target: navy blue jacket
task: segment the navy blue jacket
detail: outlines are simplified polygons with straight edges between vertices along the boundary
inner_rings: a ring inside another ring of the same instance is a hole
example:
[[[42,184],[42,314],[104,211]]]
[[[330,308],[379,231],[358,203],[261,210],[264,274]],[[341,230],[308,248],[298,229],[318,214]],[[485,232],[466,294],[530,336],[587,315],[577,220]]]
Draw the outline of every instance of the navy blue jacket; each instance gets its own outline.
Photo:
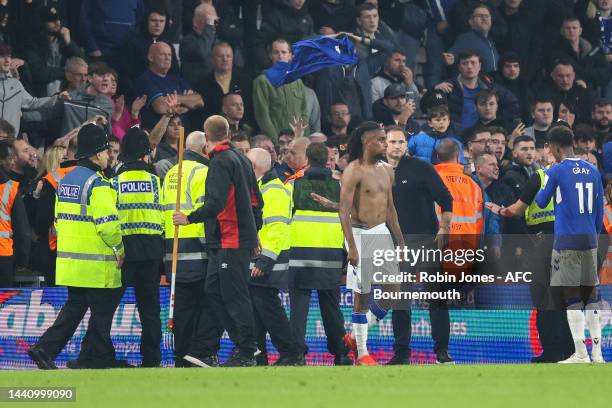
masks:
[[[511,123],[514,118],[520,117],[520,109],[518,100],[514,94],[504,87],[494,83],[490,77],[482,75],[479,79],[480,90],[490,89],[495,91],[499,98],[499,105],[497,117],[505,123]],[[453,89],[451,93],[447,95],[449,110],[451,114],[451,120],[456,123],[460,123],[461,116],[463,109],[463,86],[460,82],[458,76],[445,82],[453,84]]]
[[[143,0],[83,0],[81,4],[81,27],[85,51],[88,52],[99,50],[105,54],[118,48],[126,36],[131,33],[136,31],[144,13]]]

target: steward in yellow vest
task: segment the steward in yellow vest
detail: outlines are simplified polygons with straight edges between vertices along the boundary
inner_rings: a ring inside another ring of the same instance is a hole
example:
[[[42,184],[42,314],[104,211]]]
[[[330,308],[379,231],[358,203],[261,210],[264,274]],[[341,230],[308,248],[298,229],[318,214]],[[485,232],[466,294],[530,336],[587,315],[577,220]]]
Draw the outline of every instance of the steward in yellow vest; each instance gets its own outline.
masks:
[[[346,359],[347,350],[343,342],[344,331],[344,319],[339,306],[340,296],[339,287],[341,280],[344,258],[344,238],[337,209],[327,208],[312,199],[311,194],[316,193],[334,202],[339,202],[340,192],[339,180],[332,178],[332,172],[325,167],[328,155],[327,148],[323,143],[311,143],[306,150],[309,167],[301,177],[297,177],[293,182],[293,192],[294,212],[290,228],[291,234],[291,244],[289,268],[289,287],[291,310],[291,321],[300,354],[304,355],[308,351],[305,342],[306,323],[312,290],[316,288],[328,343],[329,352],[335,356],[335,364],[342,364]]]
[[[258,347],[261,353],[257,358],[258,365],[268,365],[266,346],[266,333],[270,334],[271,340],[281,356],[274,365],[304,365],[304,357],[298,350],[289,321],[279,298],[279,289],[286,289],[289,264],[290,234],[290,224],[292,213],[292,185],[282,183],[277,174],[272,168],[271,155],[265,150],[260,148],[250,149],[247,155],[252,163],[264,204],[262,211],[262,226],[258,234],[261,246],[261,254],[251,262],[251,272],[250,291],[255,319],[255,330]]]
[[[118,212],[116,206],[117,197],[108,180],[101,173],[108,165],[108,150],[110,146],[103,128],[89,123],[78,132],[77,167],[63,178],[58,185],[58,196],[56,204],[57,256],[56,279],[58,285],[68,286],[68,299],[54,323],[43,335],[37,343],[28,350],[29,355],[41,369],[57,369],[53,361],[70,339],[88,309],[92,310],[87,331],[82,343],[78,359],[67,362],[69,368],[109,368],[118,366],[110,334],[113,317],[121,296],[121,267],[125,258]]]
[[[210,305],[204,289],[208,259],[205,247],[205,230],[203,222],[179,227],[179,237],[175,286],[174,343],[175,367],[185,367],[195,365],[201,367],[218,366],[217,352],[223,329]],[[206,191],[205,186],[208,173],[208,160],[203,154],[206,141],[203,132],[193,132],[186,138],[182,167],[180,210],[190,214],[203,205]],[[165,239],[165,270],[169,282],[171,278],[172,247],[175,228],[171,216],[175,210],[178,184],[178,165],[174,165],[166,174],[163,185],[164,221]]]
[[[160,349],[161,335],[159,284],[161,265],[164,251],[163,240],[163,217],[160,179],[154,174],[151,164],[151,149],[147,134],[139,128],[132,128],[127,131],[122,141],[120,158],[123,163],[116,176],[112,180],[112,185],[117,195],[117,206],[125,250],[126,258],[122,268],[122,281],[124,290],[129,286],[134,287],[136,302],[142,327],[140,350],[142,357],[142,367],[158,367],[161,361],[161,353]]]

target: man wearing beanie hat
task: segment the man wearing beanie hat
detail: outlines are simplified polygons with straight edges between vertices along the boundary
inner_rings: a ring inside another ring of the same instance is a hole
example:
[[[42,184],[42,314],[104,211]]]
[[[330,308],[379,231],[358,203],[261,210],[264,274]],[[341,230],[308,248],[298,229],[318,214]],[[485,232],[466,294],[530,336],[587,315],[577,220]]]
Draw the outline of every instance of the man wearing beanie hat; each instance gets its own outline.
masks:
[[[54,323],[43,335],[35,345],[28,349],[28,354],[40,369],[56,369],[55,360],[76,330],[88,309],[91,313],[86,334],[82,342],[78,359],[69,361],[68,368],[107,368],[120,366],[115,359],[115,351],[110,335],[112,320],[121,297],[121,267],[125,258],[118,213],[115,205],[117,196],[109,181],[103,177],[102,170],[107,167],[109,143],[103,128],[93,124],[87,124],[78,132],[77,167],[62,178],[57,189],[56,217],[57,245],[56,284],[68,286],[68,299]]]
[[[161,328],[159,296],[159,278],[160,264],[164,252],[162,236],[163,230],[163,214],[161,202],[161,183],[151,165],[151,149],[147,134],[139,128],[132,128],[127,131],[122,141],[120,158],[123,163],[117,174],[112,180],[112,185],[117,195],[117,205],[125,249],[126,258],[122,268],[123,290],[133,285],[142,328],[140,351],[143,358],[142,367],[158,367],[161,360],[160,344],[161,338]]]

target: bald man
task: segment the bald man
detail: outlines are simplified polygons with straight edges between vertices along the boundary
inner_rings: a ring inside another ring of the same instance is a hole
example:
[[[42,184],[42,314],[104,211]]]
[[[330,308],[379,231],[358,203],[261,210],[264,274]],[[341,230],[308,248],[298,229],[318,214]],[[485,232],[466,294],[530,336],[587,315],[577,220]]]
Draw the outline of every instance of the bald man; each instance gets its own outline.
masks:
[[[175,281],[174,354],[176,367],[192,366],[209,367],[218,365],[217,352],[223,328],[209,300],[205,295],[205,286],[207,271],[207,257],[204,243],[205,231],[202,224],[180,229],[179,233],[177,267]],[[206,182],[209,172],[208,166],[209,162],[204,156],[206,138],[203,132],[192,132],[186,139],[181,175],[185,187],[181,192],[181,206],[192,211],[202,206],[206,192]],[[170,281],[174,228],[172,221],[173,210],[176,203],[179,167],[176,163],[164,176],[163,191],[165,243],[166,258],[165,269],[168,281]]]
[[[208,264],[205,291],[216,314],[237,347],[236,351],[223,366],[229,367],[249,367],[255,365],[255,353],[257,349],[254,334],[254,317],[249,291],[250,272],[249,265],[252,253],[258,254],[259,243],[257,232],[262,226],[262,212],[263,202],[251,162],[230,143],[229,123],[222,116],[213,115],[204,122],[204,130],[206,134],[206,148],[211,160],[206,181],[206,199],[204,205],[188,215],[178,211],[174,212],[173,219],[175,225],[187,225],[193,223],[205,223]]]
[[[204,110],[206,117],[223,112],[235,129],[246,122],[253,128],[252,95],[252,79],[239,69],[234,66],[234,55],[231,45],[225,42],[219,42],[213,47],[212,54],[212,60],[213,70],[208,74],[199,82],[195,84],[195,89],[202,95],[206,95],[206,106]],[[242,110],[237,116],[235,112],[229,112],[227,108],[232,106],[236,106],[236,99],[240,99]],[[226,99],[228,95],[234,95],[230,98],[232,101],[231,106],[226,105]]]
[[[292,186],[283,184],[272,167],[271,155],[263,148],[254,148],[246,154],[252,164],[264,202],[263,213],[263,226],[258,235],[262,249],[260,255],[251,261],[250,295],[252,300],[255,323],[255,330],[258,347],[262,352],[257,358],[258,365],[267,365],[266,340],[266,333],[269,333],[273,344],[280,354],[280,358],[274,365],[304,365],[304,358],[298,351],[287,316],[278,296],[280,289],[287,289],[290,239],[289,223],[292,213]]]
[[[192,22],[192,31],[182,38],[179,51],[182,75],[195,86],[208,74],[212,71],[211,60],[211,53],[216,37],[216,28],[215,24],[218,19],[217,12],[214,5],[204,3],[197,6],[194,11]]]
[[[283,182],[285,182],[294,175],[307,167],[308,161],[306,155],[306,150],[311,142],[309,138],[305,137],[301,137],[293,140],[289,143],[287,151],[282,164],[278,166],[277,173]]]
[[[144,128],[152,129],[162,116],[171,113],[168,102],[168,95],[177,93],[178,102],[177,113],[181,114],[182,123],[188,131],[195,130],[189,123],[186,113],[200,109],[205,105],[201,96],[193,91],[190,84],[180,77],[169,72],[172,64],[172,54],[170,46],[164,42],[156,42],[149,47],[148,58],[149,64],[148,68],[137,80],[135,86],[137,95],[147,95],[147,105],[142,111],[142,124]]]

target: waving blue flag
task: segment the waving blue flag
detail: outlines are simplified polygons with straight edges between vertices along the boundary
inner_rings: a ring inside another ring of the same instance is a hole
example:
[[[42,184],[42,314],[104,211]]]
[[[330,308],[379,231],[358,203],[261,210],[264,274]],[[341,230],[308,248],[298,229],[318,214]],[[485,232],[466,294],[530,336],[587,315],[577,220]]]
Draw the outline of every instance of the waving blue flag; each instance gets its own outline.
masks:
[[[358,63],[358,57],[354,46],[350,39],[346,37],[339,38],[321,37],[310,38],[293,44],[293,58],[290,63],[279,61],[263,72],[274,87],[279,87],[285,84],[293,82],[306,75],[320,70],[327,67],[342,65],[353,65]]]

